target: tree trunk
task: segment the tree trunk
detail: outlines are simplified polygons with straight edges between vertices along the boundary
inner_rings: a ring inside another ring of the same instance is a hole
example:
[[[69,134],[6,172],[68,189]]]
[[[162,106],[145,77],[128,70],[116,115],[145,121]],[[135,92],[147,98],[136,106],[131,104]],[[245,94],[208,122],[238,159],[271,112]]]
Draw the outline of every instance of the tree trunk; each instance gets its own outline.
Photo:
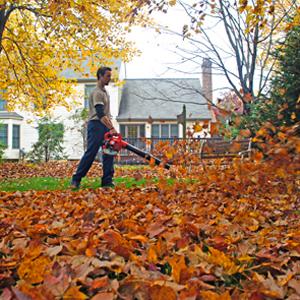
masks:
[[[5,28],[5,26],[10,15],[16,8],[17,7],[13,4],[12,4],[8,7],[7,8],[6,4],[2,4],[4,5],[0,5],[0,53],[2,52],[3,48],[2,43],[3,35]]]
[[[2,39],[5,26],[6,21],[5,12],[4,8],[3,7],[0,11],[0,54],[2,51]]]
[[[48,146],[46,145],[44,146],[45,152],[45,162],[48,162],[49,160],[49,156],[48,158],[49,155],[48,150]]]

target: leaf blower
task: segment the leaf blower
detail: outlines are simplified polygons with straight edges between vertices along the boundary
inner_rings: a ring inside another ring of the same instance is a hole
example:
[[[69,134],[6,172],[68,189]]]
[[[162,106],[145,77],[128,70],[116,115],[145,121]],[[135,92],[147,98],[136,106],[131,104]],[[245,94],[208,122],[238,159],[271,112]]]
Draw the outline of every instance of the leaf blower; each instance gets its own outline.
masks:
[[[126,149],[136,154],[141,157],[145,158],[146,160],[151,161],[152,159],[156,165],[160,165],[161,164],[161,160],[155,157],[148,152],[142,150],[134,146],[123,140],[121,134],[112,134],[109,132],[107,132],[104,137],[104,142],[102,148],[103,149],[103,153],[110,155],[115,155],[122,149]],[[170,169],[170,165],[168,164],[163,164],[164,168],[169,169]]]

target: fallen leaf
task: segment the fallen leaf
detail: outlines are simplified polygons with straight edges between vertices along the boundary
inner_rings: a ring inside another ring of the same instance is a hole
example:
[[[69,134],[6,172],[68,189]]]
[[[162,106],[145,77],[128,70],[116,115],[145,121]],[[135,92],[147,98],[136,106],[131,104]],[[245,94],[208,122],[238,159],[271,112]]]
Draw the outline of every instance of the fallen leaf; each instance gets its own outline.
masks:
[[[51,257],[54,256],[55,256],[61,252],[63,248],[63,246],[61,245],[58,246],[50,247],[46,250],[46,254]]]
[[[75,300],[73,299],[84,300],[89,298],[83,293],[79,291],[80,287],[76,286],[71,286],[66,292],[63,297],[64,300],[66,299],[71,300]]]
[[[114,298],[114,294],[110,292],[103,292],[99,293],[92,297],[91,300],[113,300]]]
[[[166,286],[154,285],[150,287],[149,293],[150,299],[157,300],[167,300],[165,299],[172,300],[176,300],[177,298],[176,294],[172,288]]]

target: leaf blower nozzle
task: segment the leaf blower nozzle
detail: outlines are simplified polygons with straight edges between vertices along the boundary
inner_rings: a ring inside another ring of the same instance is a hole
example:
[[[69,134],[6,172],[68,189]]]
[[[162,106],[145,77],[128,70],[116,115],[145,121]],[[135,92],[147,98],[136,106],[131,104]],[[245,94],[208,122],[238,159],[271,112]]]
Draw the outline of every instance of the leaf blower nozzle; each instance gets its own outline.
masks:
[[[110,155],[115,155],[122,149],[126,149],[134,153],[139,156],[144,158],[149,161],[153,161],[156,165],[161,165],[161,160],[155,157],[151,154],[136,147],[123,140],[121,134],[112,134],[109,132],[107,132],[104,137],[104,142],[102,147],[103,151],[103,153]],[[170,169],[170,164],[163,164],[164,168],[169,169]]]

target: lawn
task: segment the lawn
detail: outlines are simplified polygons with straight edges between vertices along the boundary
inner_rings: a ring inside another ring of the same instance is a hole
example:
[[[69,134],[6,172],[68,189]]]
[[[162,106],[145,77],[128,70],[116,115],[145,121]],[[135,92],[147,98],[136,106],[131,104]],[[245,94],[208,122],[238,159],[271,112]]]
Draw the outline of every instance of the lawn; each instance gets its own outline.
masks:
[[[24,178],[12,179],[0,181],[0,191],[23,191],[34,190],[38,191],[47,190],[52,191],[57,190],[64,190],[69,189],[71,178],[66,178],[44,177],[33,177],[29,178]],[[114,179],[115,186],[123,186],[127,188],[134,186],[142,186],[146,184],[146,179],[136,180],[134,177],[118,177]],[[83,178],[81,185],[81,189],[95,189],[100,188],[100,179],[95,177],[89,178]]]

